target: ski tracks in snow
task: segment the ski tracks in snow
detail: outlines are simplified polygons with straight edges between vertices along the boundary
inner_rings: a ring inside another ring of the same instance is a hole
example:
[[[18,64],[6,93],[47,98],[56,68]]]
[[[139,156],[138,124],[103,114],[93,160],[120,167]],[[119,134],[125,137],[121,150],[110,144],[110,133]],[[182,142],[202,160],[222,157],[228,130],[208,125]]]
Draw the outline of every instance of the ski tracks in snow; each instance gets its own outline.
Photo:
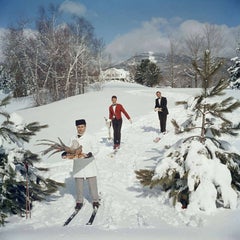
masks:
[[[161,156],[164,146],[172,143],[172,139],[170,139],[166,136],[156,144],[153,140],[158,134],[158,129],[152,126],[155,115],[150,114],[141,118],[137,121],[130,125],[125,121],[122,128],[122,140],[121,149],[112,157],[108,157],[112,150],[112,143],[103,138],[99,145],[100,151],[97,157],[97,161],[99,174],[98,178],[99,188],[103,202],[101,208],[101,212],[99,212],[95,223],[110,229],[130,227],[155,227],[160,224],[186,225],[198,225],[198,219],[191,217],[191,222],[189,216],[182,210],[176,211],[176,209],[169,204],[166,194],[156,189],[143,188],[136,178],[135,171],[144,168],[153,168]],[[106,128],[99,132],[99,137],[107,134]]]

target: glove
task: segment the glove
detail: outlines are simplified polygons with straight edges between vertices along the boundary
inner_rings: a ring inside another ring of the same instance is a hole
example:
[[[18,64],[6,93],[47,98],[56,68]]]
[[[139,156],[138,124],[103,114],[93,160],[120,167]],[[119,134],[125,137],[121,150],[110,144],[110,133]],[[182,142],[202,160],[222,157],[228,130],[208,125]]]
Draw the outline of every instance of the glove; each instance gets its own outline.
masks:
[[[61,157],[65,159],[66,157],[67,159],[67,152],[63,152],[61,155]]]
[[[86,154],[86,158],[89,158],[93,156],[92,152],[90,152]]]
[[[105,119],[106,121],[106,125],[109,129],[111,126],[111,124],[112,120],[110,119]]]
[[[130,119],[129,120],[129,121],[132,125],[132,120]]]

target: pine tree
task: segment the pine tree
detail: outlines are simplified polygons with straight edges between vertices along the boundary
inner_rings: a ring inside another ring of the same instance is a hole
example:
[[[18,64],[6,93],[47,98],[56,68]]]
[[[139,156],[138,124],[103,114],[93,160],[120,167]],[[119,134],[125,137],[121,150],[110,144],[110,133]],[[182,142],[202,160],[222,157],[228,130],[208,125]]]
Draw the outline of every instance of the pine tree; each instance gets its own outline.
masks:
[[[160,84],[159,83],[161,79],[161,75],[160,70],[155,63],[152,62],[148,59],[143,59],[139,65],[138,64],[134,79],[136,82],[143,85],[152,87],[158,84]]]
[[[0,64],[0,90],[2,90],[2,92],[8,94],[11,90],[12,88],[13,90],[12,84],[10,80],[10,76],[9,75],[6,71],[6,66],[5,68],[4,64]]]
[[[228,68],[228,71],[230,75],[229,81],[231,88],[236,89],[240,89],[240,58],[238,57],[234,57],[236,58],[231,59],[233,63],[233,65],[232,66]],[[240,49],[238,49],[238,52],[240,52]]]
[[[181,202],[183,208],[187,207],[188,204],[191,209],[206,210],[215,209],[218,205],[235,209],[237,201],[237,193],[240,189],[240,155],[230,151],[227,143],[220,138],[226,134],[233,136],[237,136],[240,125],[232,122],[225,116],[229,113],[231,113],[240,107],[240,102],[230,97],[217,102],[215,97],[224,95],[224,90],[229,85],[227,80],[221,79],[215,87],[209,89],[209,84],[213,76],[220,68],[223,63],[213,63],[209,51],[205,51],[203,68],[199,67],[197,61],[193,62],[193,66],[200,76],[202,80],[202,93],[191,101],[176,102],[179,104],[183,104],[187,112],[187,119],[180,125],[176,120],[172,120],[176,134],[181,134],[185,136],[176,142],[171,148],[167,149],[154,170],[141,169],[135,172],[142,185],[152,188],[159,184],[163,190],[168,192],[170,197],[173,201],[174,206],[177,202]]]
[[[39,156],[24,148],[24,142],[29,142],[32,136],[36,135],[36,133],[42,129],[47,127],[47,125],[40,125],[36,121],[29,124],[16,124],[8,113],[0,110],[1,119],[3,119],[0,129],[0,225],[4,225],[6,218],[12,214],[17,214],[21,216],[27,215],[31,209],[33,201],[40,201],[46,199],[46,197],[55,192],[59,187],[64,185],[48,178],[44,178],[41,174],[42,171],[47,171],[48,169],[36,167],[35,168],[34,163],[40,162]],[[7,105],[10,101],[11,97],[5,97],[0,103],[0,107]]]

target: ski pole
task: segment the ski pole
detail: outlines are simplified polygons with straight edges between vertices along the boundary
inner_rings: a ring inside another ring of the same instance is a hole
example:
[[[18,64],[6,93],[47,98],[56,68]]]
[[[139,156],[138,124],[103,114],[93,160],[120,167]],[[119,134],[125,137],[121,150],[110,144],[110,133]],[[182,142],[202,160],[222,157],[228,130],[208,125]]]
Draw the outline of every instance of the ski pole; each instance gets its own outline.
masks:
[[[28,165],[29,164],[25,163],[26,175],[26,220],[28,217],[28,213],[30,218],[31,218],[31,215],[30,202],[29,188],[28,181]]]

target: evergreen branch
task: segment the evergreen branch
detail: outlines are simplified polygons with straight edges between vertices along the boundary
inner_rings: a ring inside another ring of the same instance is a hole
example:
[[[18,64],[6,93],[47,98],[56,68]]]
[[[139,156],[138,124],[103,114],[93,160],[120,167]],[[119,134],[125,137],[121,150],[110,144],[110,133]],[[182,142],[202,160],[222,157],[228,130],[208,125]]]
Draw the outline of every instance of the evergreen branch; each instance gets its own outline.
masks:
[[[187,101],[177,101],[176,100],[175,105],[183,105],[187,104]]]
[[[40,171],[49,171],[49,168],[37,167],[36,169]]]
[[[209,75],[212,76],[218,71],[219,71],[222,65],[223,65],[223,61],[219,61],[218,63],[214,64],[215,65],[210,67]],[[221,80],[219,81],[226,81],[223,79]],[[229,85],[227,83],[227,85],[224,89]]]
[[[175,129],[175,133],[178,134],[182,132],[183,132],[175,119],[172,119],[171,122],[173,125]]]
[[[204,96],[202,95],[195,98],[197,98],[198,99],[196,105],[197,105],[201,104],[202,100],[203,102]]]
[[[35,135],[36,135],[36,132],[42,130],[40,129],[45,128],[48,126],[46,125],[40,125],[36,122],[31,123],[26,126],[23,130],[19,131],[15,131],[10,128],[9,125],[14,125],[14,123],[10,121],[6,121],[4,122],[3,122],[2,126],[0,129],[0,134],[5,140],[9,140],[13,143],[19,143],[20,141],[21,140],[25,142],[29,142],[30,138]]]
[[[228,113],[232,112],[240,107],[240,102],[238,101],[236,101],[232,103],[230,103],[233,99],[234,98],[230,97],[224,100],[220,103],[215,103],[211,105],[208,105],[208,109],[209,109],[216,112],[224,113]]]
[[[31,122],[31,123],[25,126],[25,127],[28,131],[32,132],[32,133],[34,136],[36,131],[37,132],[44,128],[46,128],[49,126],[47,125],[39,125],[39,123],[37,122]]]
[[[222,111],[225,112],[232,112],[240,107],[240,101],[237,101],[235,102],[231,105]]]
[[[213,136],[217,136],[219,137],[223,134],[229,135],[232,136],[238,136],[238,133],[233,131],[237,129],[231,128],[223,128],[225,127],[221,128],[220,130],[215,128],[210,128],[208,129],[212,132]]]
[[[232,122],[224,117],[221,112],[218,112],[214,111],[216,112],[210,111],[209,112],[210,114],[215,117],[219,118],[224,122],[229,125],[233,124],[232,123]]]
[[[175,129],[175,133],[178,134],[185,132],[189,132],[195,129],[200,129],[203,127],[195,127],[197,126],[189,127],[183,127],[181,130],[181,128],[178,123],[177,123],[175,119],[172,119],[171,122],[173,125]],[[192,123],[192,121],[187,121],[188,125]],[[207,125],[210,123],[205,123],[205,125]]]
[[[193,60],[192,63],[192,65],[195,70],[200,76],[202,79],[205,79],[205,77],[202,72],[202,69],[198,67],[197,61],[195,60]]]
[[[5,106],[9,104],[12,97],[9,95],[7,97],[3,98],[0,102],[0,107],[1,107]],[[5,116],[3,117],[7,118],[7,122],[6,120],[7,123],[10,117],[9,113],[8,113],[4,111],[0,111],[0,115]],[[1,124],[3,125],[6,123],[4,122]]]
[[[150,186],[150,188],[152,188],[157,185],[160,185],[163,189],[164,191],[168,191],[170,189],[174,187],[178,187],[176,185],[180,175],[179,176],[179,172],[176,169],[172,168],[168,168],[170,169],[167,169],[164,175],[159,178],[157,177],[153,177]]]
[[[154,176],[154,172],[153,170],[141,169],[137,171],[135,171],[136,177],[140,182],[143,186],[149,186],[151,185],[152,177]]]
[[[7,96],[0,101],[0,107],[5,106],[9,104],[12,98],[9,94],[8,96]]]
[[[190,140],[194,140],[196,138],[200,141],[198,142],[202,142],[203,139],[204,141],[204,143],[206,139],[210,139],[217,147],[222,148],[221,146],[221,142],[212,137],[204,136],[204,138],[200,136],[196,135],[195,136],[191,136],[183,140],[183,144],[184,143]]]
[[[10,141],[13,143],[15,143],[19,142],[19,139],[23,139],[25,137],[21,136],[21,134],[20,133],[11,131],[9,128],[5,127],[1,127],[0,130],[0,134],[5,140]]]
[[[229,97],[227,98],[223,100],[222,99],[221,105],[224,106],[229,105],[231,101],[235,100],[234,99],[233,97]]]
[[[227,88],[229,84],[227,80],[223,79],[221,79],[217,84],[217,85],[210,90],[209,97],[220,96],[226,94],[222,91]]]
[[[10,118],[10,116],[7,112],[1,111],[0,110],[0,115],[1,115],[8,119]],[[4,124],[4,123],[3,122],[3,124]]]

